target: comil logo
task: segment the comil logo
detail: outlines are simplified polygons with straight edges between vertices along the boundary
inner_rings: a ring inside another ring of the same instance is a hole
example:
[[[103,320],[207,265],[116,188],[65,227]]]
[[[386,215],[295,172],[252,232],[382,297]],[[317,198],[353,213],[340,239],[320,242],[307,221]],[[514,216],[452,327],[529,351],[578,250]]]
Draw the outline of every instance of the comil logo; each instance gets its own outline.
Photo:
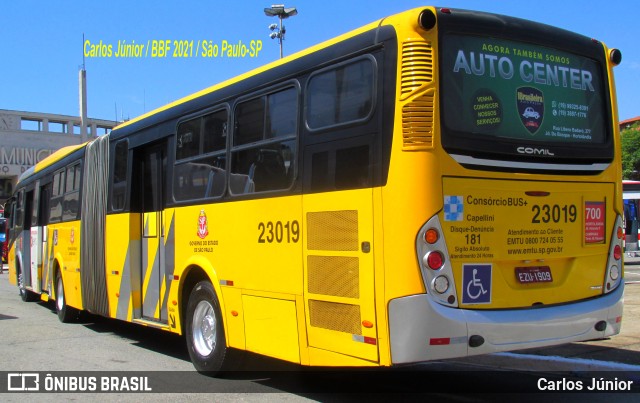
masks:
[[[552,153],[549,149],[540,148],[526,147],[517,147],[517,152],[521,154],[536,155],[554,156],[556,154]]]

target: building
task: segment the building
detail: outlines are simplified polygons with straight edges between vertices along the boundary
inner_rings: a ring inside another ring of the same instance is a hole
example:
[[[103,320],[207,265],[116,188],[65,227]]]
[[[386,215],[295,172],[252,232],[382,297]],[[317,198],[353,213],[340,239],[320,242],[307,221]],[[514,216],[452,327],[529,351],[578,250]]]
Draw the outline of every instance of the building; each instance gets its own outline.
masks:
[[[619,122],[619,127],[620,131],[630,128],[634,125],[636,124],[640,124],[640,116],[628,119]]]
[[[101,135],[109,133],[117,123],[113,121],[96,119],[87,119],[87,137],[81,135],[81,117],[44,113],[15,111],[0,109],[0,210],[11,194],[20,174],[55,151],[62,147],[81,143]]]

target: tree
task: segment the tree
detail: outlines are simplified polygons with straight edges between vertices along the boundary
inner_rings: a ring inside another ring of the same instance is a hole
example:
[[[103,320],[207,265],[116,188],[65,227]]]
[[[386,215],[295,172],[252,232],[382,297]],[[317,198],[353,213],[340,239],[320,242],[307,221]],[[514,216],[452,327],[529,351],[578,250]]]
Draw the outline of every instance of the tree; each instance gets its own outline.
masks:
[[[623,179],[634,180],[640,180],[640,125],[637,124],[629,128],[624,129],[621,133],[622,162],[623,168]]]

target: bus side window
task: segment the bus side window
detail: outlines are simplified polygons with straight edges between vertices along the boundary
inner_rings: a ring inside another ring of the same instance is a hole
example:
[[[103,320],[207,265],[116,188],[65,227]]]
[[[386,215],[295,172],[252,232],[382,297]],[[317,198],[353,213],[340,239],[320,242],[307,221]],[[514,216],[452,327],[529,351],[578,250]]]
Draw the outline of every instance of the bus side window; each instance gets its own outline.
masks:
[[[226,146],[228,122],[228,114],[227,109],[222,109],[209,114],[182,122],[178,125],[177,136],[176,163],[173,175],[173,194],[176,201],[196,200],[206,198],[222,197],[226,188]]]
[[[197,156],[200,152],[201,134],[201,118],[198,118],[189,120],[178,125],[177,137],[176,160]]]
[[[200,159],[196,161],[177,164],[174,170],[174,196],[177,201],[188,200],[194,200],[212,197],[219,197],[224,193],[225,187],[225,170],[216,166],[219,162],[217,157],[209,157],[211,158]]]
[[[326,142],[313,145],[305,149],[305,161],[311,161],[306,163],[304,185],[306,189],[316,192],[364,188],[372,185],[374,168],[373,151],[376,129],[368,126],[375,111],[377,61],[372,55],[364,55],[312,73],[307,83],[305,95],[305,117],[306,127],[316,143],[326,137]]]
[[[297,151],[297,140],[298,92],[296,88],[288,88],[283,90],[272,93],[240,103],[235,110],[235,128],[231,159],[230,190],[232,194],[240,194],[287,189],[292,185],[296,171],[295,166]]]
[[[125,139],[115,144],[114,162],[111,191],[111,208],[116,211],[123,210],[125,206],[127,184],[128,162],[128,141]]]
[[[23,223],[23,230],[28,230],[32,227],[33,209],[34,190],[26,191],[25,197],[24,210],[22,211]]]
[[[305,113],[307,125],[311,130],[318,130],[333,126],[366,121],[373,111],[375,88],[375,60],[371,57],[364,57],[315,73],[310,77],[307,87],[306,113]]]
[[[369,145],[364,145],[336,150],[335,188],[340,190],[345,189],[350,189],[367,187],[371,186],[371,182],[369,174],[370,170]]]
[[[37,226],[45,226],[49,223],[50,207],[52,187],[52,183],[50,182],[41,187],[40,201]]]
[[[203,149],[201,154],[207,154],[212,152],[223,151],[226,149],[226,143],[228,131],[228,114],[226,109],[203,116]],[[225,168],[220,166],[217,168]]]
[[[14,205],[15,211],[15,216],[13,221],[14,227],[22,229],[23,225],[24,200],[24,190],[20,190],[17,195],[15,206]]]
[[[372,183],[370,157],[370,145],[360,145],[346,146],[336,149],[334,144],[333,146],[324,146],[325,150],[314,152],[311,158],[310,190],[315,192],[354,189],[369,187]],[[327,147],[333,147],[327,151]]]
[[[63,200],[65,181],[65,172],[66,171],[62,170],[55,173],[54,176],[50,210],[49,218],[49,222],[59,222],[62,220],[63,210]]]
[[[69,166],[66,171],[66,184],[63,199],[63,221],[77,220],[80,207],[79,193],[80,187],[80,180],[81,174],[80,163],[76,163],[76,164]]]

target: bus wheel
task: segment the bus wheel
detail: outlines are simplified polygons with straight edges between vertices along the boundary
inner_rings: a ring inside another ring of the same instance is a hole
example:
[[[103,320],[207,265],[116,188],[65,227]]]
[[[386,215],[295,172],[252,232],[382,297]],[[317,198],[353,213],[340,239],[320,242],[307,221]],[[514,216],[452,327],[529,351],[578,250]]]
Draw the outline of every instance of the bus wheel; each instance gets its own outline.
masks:
[[[187,347],[193,364],[197,371],[213,375],[222,370],[227,352],[226,342],[219,303],[212,285],[207,281],[200,281],[193,289],[190,295],[187,307],[186,328]]]
[[[74,308],[68,306],[66,302],[62,277],[59,271],[56,275],[56,285],[55,302],[56,310],[58,317],[61,322],[66,323],[73,321],[77,316],[78,311]]]
[[[24,281],[24,277],[21,269],[19,267],[18,270],[17,281],[19,290],[19,294],[23,302],[31,302],[37,300],[37,295],[29,290],[28,291],[25,287]]]

